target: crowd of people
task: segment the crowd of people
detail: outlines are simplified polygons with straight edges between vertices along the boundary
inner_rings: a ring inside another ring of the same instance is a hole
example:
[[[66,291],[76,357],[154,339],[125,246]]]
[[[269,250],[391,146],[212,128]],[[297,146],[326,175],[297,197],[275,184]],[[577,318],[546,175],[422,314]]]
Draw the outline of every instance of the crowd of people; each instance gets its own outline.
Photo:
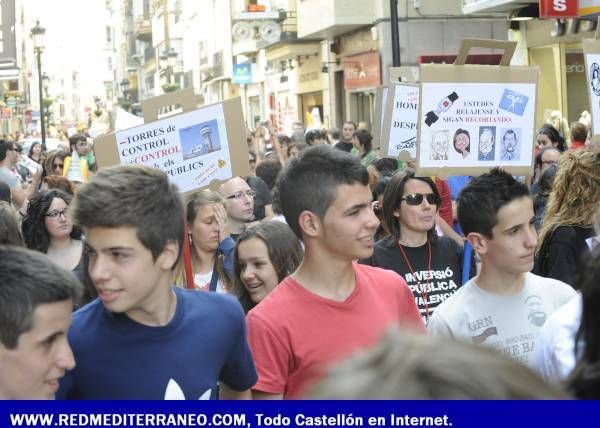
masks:
[[[413,164],[381,156],[370,132],[348,120],[337,130],[306,129],[298,122],[289,136],[263,121],[246,133],[251,175],[225,180],[217,190],[202,189],[183,196],[160,169],[131,164],[97,169],[89,138],[83,133],[71,134],[69,146],[48,152],[34,142],[25,154],[18,143],[7,138],[0,141],[0,398],[123,399],[466,398],[600,398],[600,366],[598,278],[600,271],[600,148],[589,141],[587,128],[579,122],[571,126],[569,143],[552,125],[542,125],[537,134],[534,177],[514,177],[498,167],[476,177],[425,177],[417,175]],[[468,141],[457,131],[453,147],[461,153],[469,150]],[[20,169],[30,161],[38,167]]]

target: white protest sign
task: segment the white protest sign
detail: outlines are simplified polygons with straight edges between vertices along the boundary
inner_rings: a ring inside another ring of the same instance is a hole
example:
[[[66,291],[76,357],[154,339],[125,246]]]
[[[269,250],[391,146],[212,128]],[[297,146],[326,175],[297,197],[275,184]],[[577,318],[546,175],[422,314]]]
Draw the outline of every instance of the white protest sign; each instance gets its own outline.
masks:
[[[382,150],[381,154],[386,157],[397,158],[402,152],[406,152],[406,160],[416,158],[417,146],[417,130],[418,116],[419,88],[417,85],[405,84],[391,84],[385,115],[386,120],[384,125],[382,125],[382,148],[385,148],[385,152]]]
[[[596,135],[600,134],[600,54],[586,54],[587,74],[589,87],[588,88],[592,113],[592,126],[593,134]]]
[[[475,168],[500,166],[509,167],[530,167],[533,160],[533,152],[536,92],[536,83],[435,83],[422,83],[421,94],[421,115],[419,127],[419,138],[418,161],[419,168]]]
[[[181,114],[115,133],[120,164],[142,164],[159,168],[169,175],[172,182],[176,184],[181,192],[187,192],[207,185],[214,180],[226,180],[232,176],[232,171],[225,117],[222,104],[218,104]]]

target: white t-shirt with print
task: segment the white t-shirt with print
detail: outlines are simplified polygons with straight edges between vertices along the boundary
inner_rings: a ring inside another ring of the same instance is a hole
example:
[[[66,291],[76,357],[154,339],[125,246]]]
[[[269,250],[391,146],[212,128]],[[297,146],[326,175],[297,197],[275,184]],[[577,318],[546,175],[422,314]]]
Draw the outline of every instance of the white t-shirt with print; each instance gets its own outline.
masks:
[[[448,299],[438,306],[429,321],[428,330],[431,334],[452,337],[474,343],[488,345],[525,364],[533,351],[540,329],[552,313],[575,296],[575,292],[569,285],[553,279],[540,277],[531,273],[526,273],[524,287],[518,294],[509,296],[494,295],[478,287],[474,278],[469,281]]]
[[[575,347],[576,336],[580,326],[582,310],[582,296],[578,294],[553,314],[541,330],[536,344],[536,348],[529,362],[530,367],[537,371],[547,382],[557,384],[564,380],[576,366]],[[584,343],[579,343],[578,352],[582,351]]]
[[[194,284],[197,289],[204,291],[209,291],[210,282],[212,277],[212,271],[204,274],[198,273],[194,274]],[[220,279],[217,282],[216,292],[219,293],[224,294],[228,292],[223,283]]]

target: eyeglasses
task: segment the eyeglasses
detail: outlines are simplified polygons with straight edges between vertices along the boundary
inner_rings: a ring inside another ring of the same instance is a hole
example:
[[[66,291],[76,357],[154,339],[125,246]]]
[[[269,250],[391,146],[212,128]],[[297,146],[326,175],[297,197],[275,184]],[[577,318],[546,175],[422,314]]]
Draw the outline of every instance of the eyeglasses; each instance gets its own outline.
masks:
[[[440,206],[440,200],[438,196],[434,193],[423,194],[419,193],[413,193],[401,198],[401,201],[405,201],[409,205],[416,206],[420,205],[423,201],[424,197],[430,205],[435,205]]]
[[[255,192],[251,190],[247,191],[240,191],[226,197],[225,199],[241,199],[245,196],[251,199],[252,199],[256,196],[256,192]]]
[[[61,215],[66,219],[68,214],[68,208],[66,208],[61,211],[57,210],[54,210],[49,212],[44,216],[48,217],[53,220],[58,220]]]
[[[55,169],[61,169],[61,171],[64,167],[64,164],[54,164],[53,167]]]
[[[544,161],[540,162],[544,165],[557,165],[557,161],[549,160]]]

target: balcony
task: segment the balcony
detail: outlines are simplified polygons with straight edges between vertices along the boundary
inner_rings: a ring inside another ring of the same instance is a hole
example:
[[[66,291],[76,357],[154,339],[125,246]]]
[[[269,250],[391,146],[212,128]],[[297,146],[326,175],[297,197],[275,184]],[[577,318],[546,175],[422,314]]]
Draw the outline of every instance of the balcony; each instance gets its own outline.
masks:
[[[332,38],[361,27],[372,24],[375,19],[375,1],[353,0],[305,0],[297,3],[297,28],[298,38],[305,39],[321,39]]]
[[[150,43],[152,42],[152,27],[151,18],[149,14],[147,15],[142,15],[136,16],[134,20],[133,31],[134,37],[139,40]]]

